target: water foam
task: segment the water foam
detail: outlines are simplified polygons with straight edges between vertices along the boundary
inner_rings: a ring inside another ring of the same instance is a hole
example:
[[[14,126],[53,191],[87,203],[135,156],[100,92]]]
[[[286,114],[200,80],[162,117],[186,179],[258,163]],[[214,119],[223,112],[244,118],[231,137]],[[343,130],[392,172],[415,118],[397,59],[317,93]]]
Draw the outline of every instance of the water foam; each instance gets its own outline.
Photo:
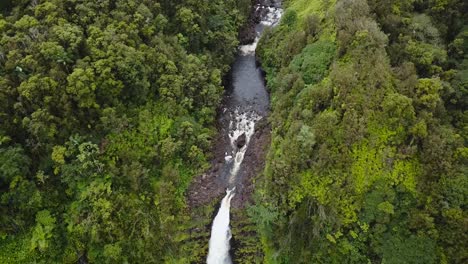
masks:
[[[234,113],[232,119],[235,121],[230,123],[230,131],[231,131],[229,135],[232,152],[233,161],[234,163],[230,172],[229,179],[229,183],[230,185],[234,184],[234,180],[239,170],[243,160],[252,136],[255,132],[255,123],[261,119],[261,116],[260,116],[254,112],[249,112],[239,113],[238,108]],[[245,145],[239,149],[236,145],[237,141],[242,134],[245,134],[246,140]]]
[[[228,156],[228,153],[225,154],[225,161],[228,163],[234,162],[229,175],[229,186],[235,185],[235,179],[243,160],[252,136],[255,131],[255,123],[263,117],[252,111],[241,112],[238,108],[231,116],[231,120],[229,126],[229,135],[232,152]],[[226,195],[223,199],[219,210],[213,222],[209,246],[209,253],[207,259],[207,264],[233,264],[229,253],[230,247],[231,232],[230,227],[230,202],[234,195],[235,186],[232,190],[226,190]],[[267,9],[266,15],[262,19],[260,23],[263,27],[272,27],[278,24],[283,13],[282,9],[277,7],[268,7],[258,5],[256,9]],[[254,55],[262,33],[263,28],[257,32],[257,35],[253,43],[246,45],[239,46],[240,55],[245,56],[250,55]],[[245,133],[245,144],[239,149],[237,145],[237,140]],[[222,113],[227,112],[225,108]]]
[[[239,48],[241,55],[247,56],[245,55],[251,55],[255,54],[256,49],[258,45],[260,38],[258,37],[256,37],[253,43],[245,45],[240,46]]]
[[[230,246],[229,242],[232,237],[230,227],[230,204],[231,200],[235,194],[234,191],[235,188],[231,190],[226,190],[226,195],[223,199],[221,203],[220,208],[213,222],[212,228],[212,232],[209,244],[209,253],[207,259],[207,264],[231,264],[232,262],[229,254]]]
[[[268,26],[276,26],[279,22],[283,14],[283,10],[281,8],[273,7],[266,7],[268,11],[266,15],[267,16],[263,18],[260,23],[263,25]]]
[[[256,10],[261,9],[266,9],[267,11],[265,17],[264,16],[260,22],[260,24],[264,26],[271,27],[276,26],[279,22],[283,14],[283,10],[281,8],[275,7],[269,7],[258,5],[257,4],[256,9]],[[254,55],[259,42],[261,36],[260,36],[262,32],[257,32],[257,35],[253,43],[245,45],[241,45],[239,48],[240,54],[244,56],[249,55]]]

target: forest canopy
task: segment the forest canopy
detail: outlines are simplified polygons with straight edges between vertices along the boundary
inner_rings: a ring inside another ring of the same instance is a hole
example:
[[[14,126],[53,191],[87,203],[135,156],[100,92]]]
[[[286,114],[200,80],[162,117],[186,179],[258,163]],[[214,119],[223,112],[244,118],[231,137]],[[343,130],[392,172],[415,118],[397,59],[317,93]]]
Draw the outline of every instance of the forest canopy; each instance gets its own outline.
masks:
[[[236,52],[238,29],[244,24],[250,10],[250,1],[222,0],[207,1],[99,0],[22,0],[18,1],[1,1],[0,9],[0,263],[161,263],[178,255],[176,232],[185,207],[184,193],[193,176],[206,168],[211,138],[215,132],[214,117],[223,93],[222,78],[227,72]]]
[[[197,229],[206,223],[190,219],[186,203],[187,190],[194,177],[208,170],[212,142],[217,133],[215,117],[224,93],[224,82],[236,55],[240,29],[249,21],[255,0],[1,0],[0,10],[0,263],[193,263],[201,260],[208,243],[202,234],[187,234],[187,228]],[[255,180],[255,202],[233,226],[237,245],[248,245],[235,253],[243,262],[280,263],[468,263],[468,180],[468,1],[458,0],[284,0],[280,25],[265,31],[257,50],[257,57],[265,73],[271,100],[271,113],[263,126],[271,129],[271,139],[265,167]],[[199,210],[207,219],[214,209],[211,204]]]
[[[290,0],[284,2],[286,9],[280,26],[265,34],[257,51],[267,76],[272,99],[272,141],[265,170],[257,185],[257,202],[250,210],[260,234],[267,263],[466,263],[468,242],[467,208],[468,182],[467,78],[468,46],[467,1],[416,0],[412,1],[336,0]]]

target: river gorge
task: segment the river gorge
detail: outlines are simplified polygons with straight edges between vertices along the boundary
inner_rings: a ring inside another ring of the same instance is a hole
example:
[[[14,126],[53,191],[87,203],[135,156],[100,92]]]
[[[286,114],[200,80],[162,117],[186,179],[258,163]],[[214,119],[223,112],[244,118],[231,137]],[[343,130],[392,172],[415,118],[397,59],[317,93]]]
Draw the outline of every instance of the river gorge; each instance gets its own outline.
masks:
[[[231,201],[235,196],[236,192],[240,192],[238,206],[246,202],[248,190],[244,190],[244,185],[251,185],[251,177],[256,175],[249,175],[246,168],[242,166],[245,158],[250,159],[246,155],[253,137],[256,133],[256,124],[267,117],[269,110],[269,96],[266,90],[263,72],[257,63],[255,51],[261,36],[265,29],[275,26],[280,20],[282,12],[279,2],[273,2],[268,5],[257,4],[254,11],[259,18],[259,22],[255,24],[255,36],[253,42],[240,46],[238,55],[231,71],[231,87],[228,87],[224,102],[224,107],[220,116],[221,132],[225,139],[220,142],[230,142],[225,147],[223,164],[218,172],[217,186],[226,188],[226,195],[221,202],[219,210],[213,222],[209,247],[209,254],[206,262],[210,264],[232,263],[229,253],[231,236],[230,223],[230,211]],[[256,165],[258,161],[254,160],[252,164]],[[255,147],[252,152],[256,152]]]

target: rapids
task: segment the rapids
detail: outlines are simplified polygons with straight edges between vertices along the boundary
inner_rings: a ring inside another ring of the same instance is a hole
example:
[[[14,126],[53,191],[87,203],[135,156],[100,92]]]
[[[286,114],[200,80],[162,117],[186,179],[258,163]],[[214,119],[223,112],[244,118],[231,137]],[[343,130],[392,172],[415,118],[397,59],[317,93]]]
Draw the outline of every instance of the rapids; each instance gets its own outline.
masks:
[[[230,247],[231,232],[230,227],[230,203],[235,194],[234,192],[243,160],[251,139],[255,132],[255,124],[267,114],[269,103],[269,98],[266,90],[262,72],[256,63],[255,50],[262,34],[265,29],[277,25],[283,12],[278,1],[272,1],[275,3],[269,6],[261,5],[257,5],[255,12],[260,12],[261,21],[255,27],[256,33],[256,37],[253,43],[239,47],[239,53],[233,66],[231,71],[232,83],[232,89],[227,95],[228,102],[227,102],[223,118],[229,123],[228,134],[230,143],[225,154],[225,184],[227,188],[226,195],[223,199],[217,214],[213,222],[209,246],[209,251],[207,259],[207,264],[228,264],[232,263],[231,257],[229,253]]]

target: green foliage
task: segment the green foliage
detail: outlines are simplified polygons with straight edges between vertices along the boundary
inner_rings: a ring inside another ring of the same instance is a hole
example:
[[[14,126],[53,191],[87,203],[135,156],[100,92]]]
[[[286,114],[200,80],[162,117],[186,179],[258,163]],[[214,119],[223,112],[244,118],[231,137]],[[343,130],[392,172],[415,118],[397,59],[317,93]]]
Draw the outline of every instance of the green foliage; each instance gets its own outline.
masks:
[[[282,25],[290,27],[296,26],[295,25],[297,22],[297,14],[295,10],[291,9],[287,9],[282,20]]]
[[[305,84],[313,84],[317,83],[324,77],[335,54],[335,47],[334,43],[330,42],[323,41],[319,41],[308,45],[303,49],[301,53],[295,56],[291,62],[292,66],[292,69],[303,74],[303,77]]]
[[[176,234],[187,219],[184,195],[193,176],[206,168],[214,127],[215,115],[223,94],[222,77],[228,72],[237,48],[237,33],[250,11],[250,1],[220,0],[210,1],[64,1],[47,0],[43,1],[2,1],[0,7],[0,105],[0,263],[74,263],[85,260],[91,263],[159,263],[171,258],[176,259],[182,250],[177,247]]]
[[[437,73],[441,71],[440,67],[437,66],[445,63],[446,59],[446,51],[431,44],[422,42],[418,42],[410,40],[407,45],[406,50],[408,54],[409,60],[417,65],[421,71],[428,72],[432,74]]]
[[[404,238],[399,238],[394,236],[386,240],[380,250],[383,257],[382,259],[382,263],[394,264],[399,263],[437,263],[435,251],[435,246],[433,241],[429,239],[425,238],[421,238],[413,236]]]
[[[463,206],[468,188],[461,182],[462,175],[467,173],[466,158],[462,158],[467,140],[466,118],[461,101],[465,93],[463,77],[466,59],[466,35],[461,24],[465,23],[458,8],[467,8],[462,1],[367,1],[314,1],[290,0],[280,27],[264,34],[257,53],[267,73],[268,84],[272,92],[272,142],[264,172],[257,182],[257,204],[251,209],[264,250],[265,263],[464,263],[466,242],[466,210]],[[302,45],[293,46],[303,31],[308,33]],[[453,19],[442,19],[443,14],[454,14]]]
[[[184,194],[193,176],[207,168],[216,110],[223,94],[222,78],[228,71],[237,47],[237,32],[251,8],[251,0],[126,1],[29,1],[0,2],[0,263],[163,263],[202,262],[206,255],[212,205],[198,209],[196,215],[187,215]],[[257,182],[256,204],[248,210],[248,216],[235,212],[235,237],[240,237],[244,250],[234,257],[249,262],[285,263],[465,263],[467,258],[466,202],[467,193],[467,93],[468,38],[466,22],[466,1],[343,0],[333,1],[289,0],[281,24],[273,30],[267,30],[260,42],[257,54],[266,72],[271,95],[273,136],[264,174]]]
[[[38,249],[41,251],[45,251],[48,248],[50,241],[53,237],[53,233],[56,223],[56,219],[49,214],[51,213],[47,210],[42,210],[44,211],[39,211],[36,215],[36,225],[33,230],[32,234],[31,243],[31,250]]]
[[[30,250],[30,239],[29,234],[24,234],[26,235],[11,237],[6,239],[2,238],[0,245],[0,252],[3,252],[0,255],[0,262],[5,263],[19,264],[22,263],[30,263],[35,261],[33,260],[39,256],[36,252]]]
[[[440,100],[439,92],[442,88],[442,86],[439,79],[420,79],[416,88],[416,94],[418,101],[414,102],[426,108],[434,110]]]

